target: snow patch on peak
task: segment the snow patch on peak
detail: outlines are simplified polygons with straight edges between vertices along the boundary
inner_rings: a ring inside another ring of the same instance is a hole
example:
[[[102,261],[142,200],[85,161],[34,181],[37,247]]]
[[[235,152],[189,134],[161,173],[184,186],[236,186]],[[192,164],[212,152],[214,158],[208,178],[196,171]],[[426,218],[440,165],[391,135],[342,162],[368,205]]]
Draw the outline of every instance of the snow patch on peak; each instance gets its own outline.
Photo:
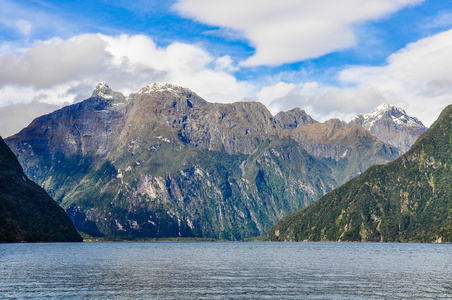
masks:
[[[110,88],[108,84],[104,81],[98,83],[94,91],[93,92],[91,97],[101,97],[107,99],[111,99],[113,98],[112,94],[114,93]]]
[[[98,83],[92,94],[92,98],[96,97],[100,97],[104,99],[115,100],[113,101],[119,103],[121,102],[125,102],[127,99],[122,93],[112,90],[109,86],[105,81],[101,81],[103,82]]]
[[[395,109],[403,111],[404,110],[399,107],[395,105],[391,104],[384,103],[380,105],[375,109],[374,108],[374,112],[375,110],[382,111],[387,111],[393,109]]]
[[[104,81],[100,82],[99,82],[96,87],[96,89],[109,88],[110,88],[108,84]]]
[[[139,92],[140,94],[149,93],[156,91],[169,91],[175,93],[180,89],[180,87],[166,82],[156,82],[154,83],[146,86],[142,88],[141,89]]]
[[[382,119],[385,113],[392,112],[398,112],[404,114],[406,114],[404,110],[394,105],[385,103],[380,105],[369,113],[363,115],[366,119],[373,118]]]
[[[380,114],[386,113],[390,113],[392,115],[396,115],[394,114],[407,116],[406,111],[401,108],[395,105],[391,104],[383,104],[379,106],[372,112],[377,112]]]
[[[369,113],[365,114],[360,114],[351,120],[353,122],[361,124],[365,128],[370,130],[378,121],[386,119],[392,120],[396,125],[406,127],[417,127],[426,128],[417,118],[409,116],[403,109],[395,105],[386,103],[380,105]]]

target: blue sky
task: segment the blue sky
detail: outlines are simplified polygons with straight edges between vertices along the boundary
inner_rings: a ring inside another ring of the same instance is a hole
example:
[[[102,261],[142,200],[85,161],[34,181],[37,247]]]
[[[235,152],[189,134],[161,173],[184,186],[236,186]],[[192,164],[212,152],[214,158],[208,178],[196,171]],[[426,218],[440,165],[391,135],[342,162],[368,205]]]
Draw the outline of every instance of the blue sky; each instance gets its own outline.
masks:
[[[444,107],[452,102],[452,1],[416,0],[282,0],[278,1],[260,0],[88,1],[0,0],[0,135],[9,136],[27,125],[33,118],[63,106],[88,98],[98,82],[105,81],[115,90],[128,94],[156,81],[163,81],[185,86],[212,102],[228,102],[250,100],[262,102],[274,113],[300,106],[319,121],[337,117],[347,121],[358,113],[366,113],[382,103],[397,104],[429,126]]]

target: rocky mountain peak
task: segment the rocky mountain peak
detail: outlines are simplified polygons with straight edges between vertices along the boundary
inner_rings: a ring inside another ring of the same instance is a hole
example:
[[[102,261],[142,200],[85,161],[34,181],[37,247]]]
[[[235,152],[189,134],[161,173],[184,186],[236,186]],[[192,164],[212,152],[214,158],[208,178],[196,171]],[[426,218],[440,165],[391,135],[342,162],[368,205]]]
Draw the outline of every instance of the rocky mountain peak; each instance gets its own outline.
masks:
[[[416,140],[427,128],[417,118],[410,116],[401,108],[395,105],[389,104],[382,104],[370,112],[371,113],[357,115],[350,123],[354,124],[358,124],[364,127],[383,141],[399,148],[404,152],[406,152]]]
[[[395,105],[389,104],[382,104],[370,112],[371,113],[357,115],[352,121],[354,123],[359,123],[364,127],[369,130],[373,126],[379,121],[388,119],[393,121],[396,125],[406,127],[416,127],[425,128],[421,121],[414,117],[409,116],[403,109]]]
[[[113,94],[112,96],[113,91],[105,81],[98,83],[96,87],[93,92],[91,97],[100,97],[109,99],[113,98]]]
[[[105,81],[101,81],[103,82],[98,83],[91,96],[91,98],[99,97],[104,99],[125,100],[126,98],[122,93],[114,91],[109,86]]]
[[[291,110],[284,112],[279,112],[275,117],[275,119],[279,124],[282,128],[290,130],[298,127],[302,127],[310,124],[317,123],[312,117],[307,114],[304,110],[297,107]]]

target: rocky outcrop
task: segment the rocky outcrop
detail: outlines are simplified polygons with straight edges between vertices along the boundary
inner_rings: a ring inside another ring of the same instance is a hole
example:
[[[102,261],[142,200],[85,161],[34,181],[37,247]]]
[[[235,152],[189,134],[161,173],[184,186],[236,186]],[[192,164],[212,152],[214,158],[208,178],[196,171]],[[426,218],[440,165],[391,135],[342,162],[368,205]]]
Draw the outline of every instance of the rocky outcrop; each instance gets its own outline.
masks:
[[[40,187],[26,177],[17,159],[0,136],[0,242],[78,242],[82,240],[65,211]]]

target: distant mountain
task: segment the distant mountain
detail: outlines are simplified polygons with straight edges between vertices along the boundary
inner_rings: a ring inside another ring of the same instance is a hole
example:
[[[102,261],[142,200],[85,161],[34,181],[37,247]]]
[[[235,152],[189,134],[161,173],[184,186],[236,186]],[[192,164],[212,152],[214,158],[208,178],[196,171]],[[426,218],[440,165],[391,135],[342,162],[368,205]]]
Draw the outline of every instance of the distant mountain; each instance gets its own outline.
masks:
[[[396,242],[419,242],[452,241],[452,106],[448,106],[441,114],[437,121],[422,135],[407,153],[389,164],[371,167],[364,173],[324,196],[309,206],[286,217],[268,231],[268,240],[291,241],[373,241]]]
[[[17,159],[0,136],[0,242],[78,242],[82,240],[65,211],[40,187],[28,179],[25,175]]]
[[[420,135],[428,129],[417,118],[409,116],[403,109],[394,105],[382,104],[370,113],[357,115],[350,123],[353,124],[358,124],[369,130],[373,134],[381,140],[400,149],[402,153],[407,152]]]
[[[319,124],[299,108],[273,117],[265,106],[256,102],[242,102],[223,104],[207,102],[188,89],[164,83],[152,84],[127,97],[110,89],[106,83],[100,83],[87,100],[61,109],[36,119],[19,133],[7,139],[7,143],[18,157],[27,175],[41,185],[65,208],[78,230],[96,236],[115,236],[128,238],[186,236],[240,239],[263,234],[282,217],[311,203],[346,179],[363,171],[375,161],[387,162],[398,156],[397,151],[387,144],[381,142],[360,126],[341,123],[336,126]],[[323,146],[311,147],[308,141],[324,141]],[[298,134],[306,128],[308,136]],[[310,132],[319,136],[309,137]],[[311,130],[309,125],[319,129]]]
[[[288,112],[280,112],[275,117],[281,126],[288,131],[291,138],[298,142],[301,147],[314,157],[319,159],[331,167],[333,178],[340,184],[344,183],[350,179],[360,174],[372,165],[390,162],[400,156],[400,151],[395,147],[383,142],[361,126],[356,124],[348,124],[337,119],[332,119],[322,123],[318,122],[314,120],[302,110],[297,108]]]

